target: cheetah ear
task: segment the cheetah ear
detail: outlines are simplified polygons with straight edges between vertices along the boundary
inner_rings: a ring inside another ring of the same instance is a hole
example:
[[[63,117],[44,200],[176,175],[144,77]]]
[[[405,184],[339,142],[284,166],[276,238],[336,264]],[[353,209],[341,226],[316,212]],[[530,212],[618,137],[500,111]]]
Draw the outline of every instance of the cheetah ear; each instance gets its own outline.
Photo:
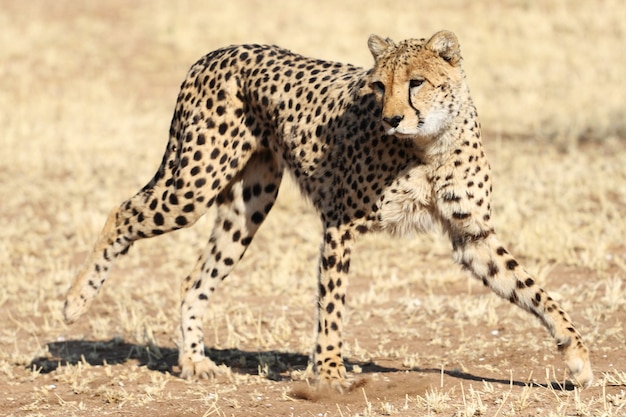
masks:
[[[373,56],[376,61],[381,54],[390,47],[396,44],[389,38],[384,39],[378,35],[372,34],[368,40],[368,45],[369,49]]]
[[[447,62],[454,66],[455,66],[461,61],[460,48],[456,35],[452,32],[445,30],[443,30],[436,33],[429,39],[425,45],[425,48],[435,52]]]

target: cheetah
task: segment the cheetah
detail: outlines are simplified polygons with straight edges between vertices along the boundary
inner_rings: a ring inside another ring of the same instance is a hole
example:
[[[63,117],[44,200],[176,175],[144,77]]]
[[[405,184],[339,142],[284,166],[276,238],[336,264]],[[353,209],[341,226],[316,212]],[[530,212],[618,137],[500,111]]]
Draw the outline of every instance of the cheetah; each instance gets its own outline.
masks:
[[[112,210],[94,248],[71,285],[64,306],[64,318],[73,323],[89,308],[117,257],[126,253],[134,241],[190,226],[210,208],[216,207],[215,223],[207,245],[190,274],[183,281],[180,308],[181,345],[178,353],[181,378],[211,377],[219,369],[204,353],[203,318],[211,295],[240,260],[274,204],[284,172],[288,172],[321,216],[323,234],[318,273],[317,334],[311,361],[318,382],[340,389],[351,386],[342,355],[342,322],[353,245],[361,234],[384,231],[397,235],[431,230],[437,223],[451,241],[453,259],[500,296],[536,316],[555,339],[574,383],[588,387],[593,377],[587,348],[567,313],[532,278],[498,240],[491,222],[492,178],[482,145],[480,127],[461,64],[460,45],[452,31],[439,31],[429,39],[411,39],[398,42],[372,35],[367,42],[375,63],[372,69],[308,58],[279,47],[253,44],[227,47],[207,54],[191,67],[179,91],[163,161],[151,181],[135,195]]]

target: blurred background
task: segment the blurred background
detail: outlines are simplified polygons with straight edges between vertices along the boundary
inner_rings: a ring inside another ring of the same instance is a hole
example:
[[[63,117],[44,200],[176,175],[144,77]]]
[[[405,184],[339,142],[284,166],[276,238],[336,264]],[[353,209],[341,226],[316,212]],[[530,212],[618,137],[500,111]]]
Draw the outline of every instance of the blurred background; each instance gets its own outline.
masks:
[[[371,32],[397,40],[413,37],[426,38],[442,28],[455,32],[459,38],[468,82],[482,122],[486,148],[494,173],[494,221],[501,238],[527,268],[570,311],[588,341],[594,341],[594,363],[601,369],[623,369],[626,256],[626,3],[622,0],[410,0],[317,0],[313,1],[209,0],[0,0],[0,315],[7,318],[0,339],[0,389],[26,404],[48,406],[33,386],[58,383],[80,366],[66,366],[38,379],[28,368],[34,357],[47,357],[47,343],[68,340],[108,340],[116,335],[133,343],[174,349],[180,280],[190,271],[211,230],[211,215],[204,216],[195,227],[138,243],[118,264],[87,317],[71,327],[62,322],[61,311],[64,294],[112,207],[132,195],[150,179],[160,163],[179,87],[189,67],[204,54],[231,43],[274,43],[309,56],[370,67],[372,60],[366,44]],[[353,258],[346,356],[367,360],[373,355],[396,357],[399,363],[443,368],[443,363],[491,365],[501,368],[478,373],[507,379],[512,367],[526,373],[561,362],[548,352],[548,339],[503,302],[466,296],[484,290],[450,261],[450,243],[435,234],[400,241],[377,235],[364,238]],[[210,306],[207,346],[255,351],[277,349],[308,354],[312,341],[320,227],[317,215],[286,179],[276,205],[246,255]],[[102,405],[95,393],[110,389],[108,375],[99,379],[73,378],[88,388],[57,391],[59,415],[68,415],[60,397],[72,400],[77,392],[88,393],[80,399]],[[510,340],[498,345],[488,331],[508,328]],[[126,381],[133,364],[114,366],[113,373]],[[128,383],[123,395],[141,397],[141,388]],[[183,382],[171,377],[167,391]],[[457,351],[447,349],[461,334]],[[497,360],[492,356],[505,350],[510,353]],[[545,361],[528,365],[530,356]],[[404,392],[394,399],[404,404]]]

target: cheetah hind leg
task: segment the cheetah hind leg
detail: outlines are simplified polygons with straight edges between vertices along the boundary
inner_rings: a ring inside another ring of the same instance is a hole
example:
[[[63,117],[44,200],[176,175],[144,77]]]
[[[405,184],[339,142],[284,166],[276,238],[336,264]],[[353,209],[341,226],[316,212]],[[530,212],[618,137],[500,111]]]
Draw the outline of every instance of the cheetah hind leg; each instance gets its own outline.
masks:
[[[124,239],[117,239],[115,235],[116,226],[119,215],[119,208],[115,208],[111,212],[108,217],[104,227],[91,253],[77,274],[67,294],[63,310],[65,321],[69,323],[75,322],[83,313],[87,311],[102,285],[105,281],[114,258],[127,250],[131,243]]]
[[[152,195],[160,195],[162,191],[162,184],[152,181],[134,196],[111,211],[101,232],[90,254],[75,277],[67,294],[63,310],[65,321],[72,324],[84,313],[88,310],[95,297],[104,283],[115,260],[118,256],[126,254],[133,242],[139,239],[153,236],[157,233],[164,233],[179,228],[172,224],[164,224],[157,232],[156,227],[150,228],[147,220],[148,214],[147,206]],[[197,213],[197,218],[205,212]]]
[[[77,320],[83,313],[87,311],[105,281],[110,270],[116,258],[128,251],[134,241],[166,233],[174,230],[193,225],[207,210],[206,206],[201,206],[196,210],[190,213],[183,213],[183,207],[176,205],[171,205],[167,216],[151,207],[157,206],[158,199],[165,193],[172,192],[171,188],[166,185],[166,181],[158,172],[153,180],[135,195],[111,211],[92,251],[74,279],[66,297],[63,311],[66,322],[71,323]],[[185,214],[186,224],[182,225],[176,219]]]
[[[179,343],[179,364],[182,378],[189,379],[194,377],[207,378],[219,374],[228,373],[225,366],[218,366],[206,356],[204,351],[203,320],[211,296],[217,287],[228,275],[243,256],[256,232],[268,214],[276,198],[282,177],[282,171],[269,152],[260,152],[251,157],[241,174],[233,180],[231,184],[220,193],[217,202],[217,213],[211,237],[204,251],[198,260],[193,270],[185,279],[182,286],[181,319],[181,339]]]

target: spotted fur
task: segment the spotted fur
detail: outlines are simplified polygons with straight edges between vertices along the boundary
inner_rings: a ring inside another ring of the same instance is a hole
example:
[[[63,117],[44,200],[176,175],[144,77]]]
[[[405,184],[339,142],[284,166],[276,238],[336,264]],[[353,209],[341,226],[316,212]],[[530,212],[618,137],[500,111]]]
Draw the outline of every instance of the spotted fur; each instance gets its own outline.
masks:
[[[539,318],[554,338],[575,381],[585,386],[593,380],[588,351],[566,312],[538,285],[497,239],[491,222],[491,171],[483,150],[477,115],[465,81],[457,38],[444,30],[427,39],[411,39],[397,43],[372,35],[368,43],[376,64],[368,70],[345,64],[307,58],[278,47],[257,45],[232,46],[209,53],[192,66],[180,89],[170,130],[170,137],[161,165],[153,179],[133,197],[111,212],[94,248],[70,288],[63,313],[70,323],[87,310],[115,259],[126,252],[134,241],[190,226],[212,206],[218,210],[209,244],[182,285],[180,367],[183,378],[205,377],[217,371],[213,362],[204,355],[203,317],[212,293],[239,261],[274,204],[284,171],[289,172],[320,214],[324,229],[319,269],[317,338],[312,360],[319,380],[340,388],[349,385],[342,355],[342,320],[353,244],[360,234],[382,230],[397,234],[428,229],[439,223],[451,240],[454,259],[496,293]]]

